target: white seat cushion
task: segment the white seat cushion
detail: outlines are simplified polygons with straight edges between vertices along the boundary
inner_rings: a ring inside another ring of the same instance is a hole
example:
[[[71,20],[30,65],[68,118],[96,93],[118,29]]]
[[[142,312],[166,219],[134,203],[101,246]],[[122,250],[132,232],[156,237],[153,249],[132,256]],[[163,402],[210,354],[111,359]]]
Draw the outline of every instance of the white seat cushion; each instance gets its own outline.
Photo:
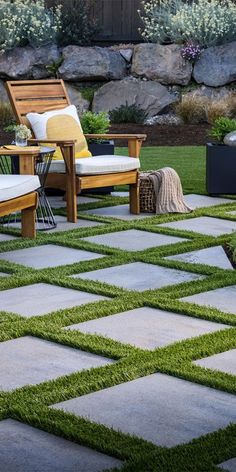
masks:
[[[91,158],[80,158],[75,160],[76,164],[76,175],[89,175],[106,174],[120,172],[125,172],[138,169],[140,168],[140,163],[139,159],[130,157],[123,156],[105,155],[95,156]],[[49,172],[65,173],[65,165],[64,161],[58,160],[53,160],[51,164]]]
[[[5,175],[0,175],[0,202],[4,202],[32,192],[40,187],[40,182],[38,176],[32,175],[9,175],[3,174]]]

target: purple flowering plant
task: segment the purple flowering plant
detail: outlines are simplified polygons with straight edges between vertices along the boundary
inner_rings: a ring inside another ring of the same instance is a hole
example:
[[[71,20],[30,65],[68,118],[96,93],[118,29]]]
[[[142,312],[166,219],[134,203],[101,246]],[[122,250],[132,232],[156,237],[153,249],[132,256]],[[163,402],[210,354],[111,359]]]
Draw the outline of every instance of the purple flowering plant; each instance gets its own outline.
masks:
[[[181,50],[181,54],[184,59],[192,63],[195,63],[200,57],[202,50],[202,48],[198,45],[191,42],[188,42]]]

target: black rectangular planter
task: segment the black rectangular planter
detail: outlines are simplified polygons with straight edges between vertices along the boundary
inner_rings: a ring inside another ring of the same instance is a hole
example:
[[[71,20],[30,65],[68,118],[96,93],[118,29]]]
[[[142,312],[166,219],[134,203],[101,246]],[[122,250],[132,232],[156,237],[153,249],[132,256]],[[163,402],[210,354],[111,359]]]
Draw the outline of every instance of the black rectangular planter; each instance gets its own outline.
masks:
[[[206,146],[206,189],[209,194],[236,194],[236,147],[226,145],[222,144],[218,144],[208,143]]]
[[[107,155],[114,155],[114,141],[102,141],[104,142],[96,143],[88,143],[88,148],[92,155],[92,156]],[[88,190],[82,192],[84,195],[84,193],[93,194],[107,194],[111,193],[114,189],[113,185],[108,187],[103,187],[95,189],[86,189]]]
[[[104,142],[97,143],[91,142],[93,143],[88,143],[88,148],[91,153],[93,156],[106,155],[114,155],[114,141],[102,141]]]

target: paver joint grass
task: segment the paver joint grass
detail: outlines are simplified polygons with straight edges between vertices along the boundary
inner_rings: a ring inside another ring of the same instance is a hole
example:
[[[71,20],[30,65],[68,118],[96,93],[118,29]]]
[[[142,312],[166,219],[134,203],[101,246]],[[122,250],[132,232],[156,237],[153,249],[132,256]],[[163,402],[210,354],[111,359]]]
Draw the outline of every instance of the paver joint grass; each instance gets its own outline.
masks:
[[[26,317],[4,311],[0,312],[0,341],[4,342],[29,336],[108,358],[116,362],[89,370],[77,372],[38,384],[0,393],[0,419],[12,418],[122,460],[124,465],[120,470],[127,472],[218,472],[218,465],[236,457],[236,425],[231,424],[225,428],[197,438],[187,444],[169,448],[161,447],[137,437],[133,437],[61,410],[51,409],[51,405],[157,373],[179,378],[229,394],[236,394],[235,376],[220,370],[206,369],[194,362],[236,349],[236,317],[234,313],[224,312],[214,307],[205,307],[180,300],[200,293],[236,285],[236,271],[181,260],[171,260],[164,257],[220,246],[230,240],[231,234],[214,236],[163,227],[159,224],[197,217],[214,217],[235,222],[236,203],[230,201],[215,207],[198,208],[190,215],[164,215],[135,220],[118,220],[80,213],[81,218],[103,223],[103,225],[60,232],[39,234],[35,242],[18,238],[0,241],[1,254],[19,249],[52,245],[93,252],[105,256],[100,258],[62,265],[36,269],[2,259],[0,263],[0,291],[37,284],[48,284],[101,296],[99,301],[93,301],[81,306],[74,306],[31,317]],[[160,346],[149,351],[121,340],[109,338],[103,334],[63,328],[134,310],[147,307],[185,316],[185,320],[194,318],[219,323],[219,330],[181,340],[176,343]],[[141,292],[124,290],[116,286],[86,279],[85,273],[132,263],[152,264],[200,275],[202,279]],[[175,167],[181,177],[185,192],[205,194],[203,148],[178,148],[178,158],[174,148],[144,148],[141,158],[144,170],[168,166]],[[166,244],[136,251],[98,244],[103,235],[109,235],[112,242],[112,233],[130,230],[186,238],[172,245],[168,240]],[[97,201],[79,205],[79,211],[118,205],[126,203],[128,199],[102,195]],[[19,235],[17,229],[2,229],[1,234]],[[56,214],[65,215],[65,209],[56,208]],[[82,273],[85,279],[70,277]]]

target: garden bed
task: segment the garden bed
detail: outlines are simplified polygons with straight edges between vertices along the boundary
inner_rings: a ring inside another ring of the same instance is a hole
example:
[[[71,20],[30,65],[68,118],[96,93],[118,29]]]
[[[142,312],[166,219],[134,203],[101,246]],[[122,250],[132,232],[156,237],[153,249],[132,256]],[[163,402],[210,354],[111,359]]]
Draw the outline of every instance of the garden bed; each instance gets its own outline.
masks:
[[[147,134],[147,139],[144,144],[147,146],[177,146],[186,145],[196,146],[205,145],[209,140],[208,133],[210,129],[210,125],[204,124],[191,125],[187,124],[174,126],[175,125],[143,125],[130,123],[126,124],[113,124],[110,128],[109,132],[116,133],[132,133]],[[14,134],[5,132],[1,126],[0,129],[0,145],[10,143],[14,138]],[[120,146],[125,146],[128,144],[123,140],[115,143]]]
[[[196,146],[205,145],[209,140],[208,134],[211,126],[206,124],[200,124],[192,125],[194,124],[172,125],[161,125],[157,124],[153,125],[144,125],[128,123],[129,124],[114,124],[111,126],[109,131],[113,133],[141,133],[147,134],[147,139],[144,144],[147,146],[177,146],[186,145]],[[118,145],[122,146],[126,145],[125,141],[119,141]]]

